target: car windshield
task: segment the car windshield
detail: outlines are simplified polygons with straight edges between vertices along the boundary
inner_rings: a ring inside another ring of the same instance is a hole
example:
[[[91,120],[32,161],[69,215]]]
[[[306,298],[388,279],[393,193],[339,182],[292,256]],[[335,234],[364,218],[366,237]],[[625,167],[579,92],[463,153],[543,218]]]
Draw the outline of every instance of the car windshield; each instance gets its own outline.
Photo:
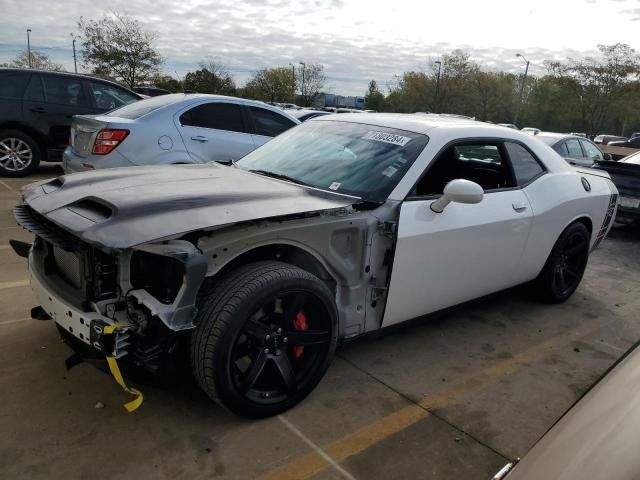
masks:
[[[288,177],[293,181],[319,188],[360,197],[364,200],[379,203],[385,200],[429,141],[427,136],[402,130],[349,122],[312,120],[290,130],[236,162],[236,167],[261,173]]]

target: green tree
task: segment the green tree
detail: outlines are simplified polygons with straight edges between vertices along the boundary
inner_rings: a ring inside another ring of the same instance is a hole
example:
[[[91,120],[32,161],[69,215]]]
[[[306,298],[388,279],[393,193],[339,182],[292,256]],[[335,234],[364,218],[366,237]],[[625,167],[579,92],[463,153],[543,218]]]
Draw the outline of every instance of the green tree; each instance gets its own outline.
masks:
[[[124,14],[112,13],[99,20],[89,20],[81,17],[78,23],[81,46],[80,52],[85,66],[92,69],[94,73],[106,74],[122,81],[130,87],[134,86],[149,79],[157,71],[163,60],[161,56],[153,45],[157,37],[155,33],[143,31],[138,21]]]
[[[167,90],[173,93],[177,93],[182,92],[182,82],[168,75],[160,73],[156,73],[151,77],[150,82],[153,86]]]
[[[249,94],[252,98],[269,102],[276,102],[291,101],[295,94],[295,80],[290,69],[286,67],[278,67],[274,68],[266,68],[258,71],[254,75],[247,83],[244,88],[245,94]]]
[[[590,133],[600,132],[606,123],[614,104],[629,96],[632,90],[629,86],[630,81],[635,80],[640,73],[640,59],[634,49],[625,44],[618,43],[613,45],[597,45],[600,52],[600,58],[589,57],[579,60],[570,59],[567,63],[555,62],[548,63],[551,73],[573,87],[574,96],[578,98],[585,130]]]
[[[234,95],[236,90],[235,83],[231,74],[220,64],[210,57],[200,62],[200,69],[186,74],[183,83],[185,91],[201,93],[227,95]]]
[[[380,111],[385,99],[384,95],[378,88],[377,84],[375,80],[371,80],[369,84],[368,90],[364,98],[364,103],[365,109]]]
[[[10,63],[6,64],[6,66],[16,68],[30,68],[42,70],[57,71],[64,71],[65,69],[62,65],[51,61],[50,57],[46,54],[35,50],[31,50],[31,58],[29,62],[29,54],[28,50],[24,50],[17,55]]]

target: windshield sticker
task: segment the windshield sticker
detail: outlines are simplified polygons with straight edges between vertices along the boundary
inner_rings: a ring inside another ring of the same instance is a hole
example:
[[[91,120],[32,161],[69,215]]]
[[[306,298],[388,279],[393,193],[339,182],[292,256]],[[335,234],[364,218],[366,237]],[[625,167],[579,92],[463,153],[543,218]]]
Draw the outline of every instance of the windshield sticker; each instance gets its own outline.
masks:
[[[382,171],[382,174],[390,178],[398,171],[398,169],[392,166],[388,166],[385,170]]]
[[[340,188],[341,184],[342,183],[334,182],[329,186],[330,191],[331,190],[338,190]]]
[[[362,138],[369,140],[377,141],[391,144],[399,146],[405,146],[411,139],[408,137],[403,136],[394,134],[375,131],[370,131]]]

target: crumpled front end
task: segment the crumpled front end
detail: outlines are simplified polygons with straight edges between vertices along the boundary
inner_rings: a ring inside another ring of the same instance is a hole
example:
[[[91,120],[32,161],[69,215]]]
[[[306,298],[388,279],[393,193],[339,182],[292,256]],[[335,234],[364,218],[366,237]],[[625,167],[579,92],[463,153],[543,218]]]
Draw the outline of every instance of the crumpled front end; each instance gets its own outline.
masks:
[[[191,243],[184,241],[169,241],[159,245],[145,245],[137,249],[103,250],[79,240],[43,217],[25,204],[14,209],[17,222],[37,236],[29,255],[30,280],[35,297],[46,314],[54,320],[61,329],[99,354],[113,354],[119,357],[130,355],[136,364],[156,369],[159,358],[172,347],[178,331],[192,328],[196,312],[196,295],[206,272],[207,260]],[[110,325],[121,326],[116,334],[107,339],[102,337],[101,330]]]

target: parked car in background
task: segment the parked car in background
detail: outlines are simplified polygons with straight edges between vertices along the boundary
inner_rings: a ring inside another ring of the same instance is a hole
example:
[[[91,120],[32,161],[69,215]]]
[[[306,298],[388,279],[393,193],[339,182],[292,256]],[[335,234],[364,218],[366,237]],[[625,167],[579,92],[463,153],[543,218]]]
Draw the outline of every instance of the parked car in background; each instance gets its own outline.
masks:
[[[137,86],[132,89],[137,93],[151,97],[169,94],[173,93],[168,90],[155,87],[151,86]]]
[[[81,115],[74,118],[71,130],[71,141],[64,153],[63,169],[67,173],[105,168],[141,165],[155,165],[237,160],[300,122],[280,109],[260,102],[231,97],[201,94],[171,94],[151,98],[101,115]]]
[[[637,342],[633,347],[620,358],[545,434],[521,460],[507,464],[492,480],[634,480],[640,478],[640,436],[638,430],[640,418],[640,346]]]
[[[27,175],[37,167],[40,161],[60,161],[64,150],[69,141],[70,127],[73,115],[105,112],[141,100],[141,96],[115,83],[84,75],[24,69],[0,68],[0,175],[18,177]]]
[[[617,161],[604,161],[596,162],[596,167],[605,171],[610,175],[611,179],[619,191],[619,205],[616,217],[616,221],[620,223],[636,223],[640,222],[640,151]]]
[[[524,133],[526,133],[532,135],[537,135],[541,130],[537,128],[533,127],[525,127],[520,130]]]
[[[605,156],[593,142],[588,139],[568,134],[546,132],[542,132],[536,135],[536,138],[544,142],[550,146],[570,164],[585,167],[591,167],[597,161],[605,160]],[[612,157],[606,155],[607,160]]]
[[[292,110],[287,112],[292,116],[296,118],[301,122],[303,122],[307,120],[318,116],[329,115],[331,112],[307,109],[302,109],[298,110]]]
[[[600,134],[602,135],[597,135],[593,140],[594,144],[599,144],[606,145],[613,141],[627,141],[628,139],[627,137],[612,135],[608,135]]]
[[[346,108],[340,107],[342,108],[336,108],[335,113],[365,113],[361,110],[352,108]]]
[[[625,141],[612,141],[608,144],[613,147],[620,147],[635,148],[640,149],[640,136],[634,136],[636,137],[632,137]]]
[[[507,123],[501,123],[496,125],[501,126],[517,130],[519,130],[519,129],[515,124]]]
[[[583,132],[570,132],[569,135],[575,136],[583,138],[587,138],[587,134]]]
[[[188,334],[194,378],[210,397],[237,414],[252,417],[273,416],[294,406],[313,390],[329,367],[338,339],[352,338],[527,282],[545,301],[561,303],[577,290],[591,253],[606,236],[617,205],[617,190],[604,171],[573,169],[547,146],[522,132],[454,117],[374,113],[333,115],[313,118],[243,157],[232,166],[194,165],[143,167],[69,175],[32,184],[23,190],[24,204],[14,210],[18,222],[38,236],[32,248],[12,242],[18,251],[28,255],[31,284],[38,306],[31,314],[54,319],[67,342],[125,362],[129,360],[152,370]],[[117,329],[111,337],[101,336],[107,326]],[[196,100],[218,105],[222,98]],[[141,107],[166,96],[138,103]]]

